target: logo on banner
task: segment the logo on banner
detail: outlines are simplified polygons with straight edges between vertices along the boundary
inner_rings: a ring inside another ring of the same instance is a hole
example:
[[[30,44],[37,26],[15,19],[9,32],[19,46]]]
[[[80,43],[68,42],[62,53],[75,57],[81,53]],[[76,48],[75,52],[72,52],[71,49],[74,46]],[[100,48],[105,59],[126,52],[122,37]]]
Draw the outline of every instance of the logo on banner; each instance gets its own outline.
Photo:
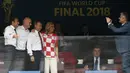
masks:
[[[111,11],[109,10],[111,10],[110,7],[107,6],[107,1],[105,0],[98,0],[90,1],[92,0],[86,1],[75,1],[71,0],[73,1],[60,1],[56,4],[59,5],[55,8],[54,9],[54,16],[109,16]]]

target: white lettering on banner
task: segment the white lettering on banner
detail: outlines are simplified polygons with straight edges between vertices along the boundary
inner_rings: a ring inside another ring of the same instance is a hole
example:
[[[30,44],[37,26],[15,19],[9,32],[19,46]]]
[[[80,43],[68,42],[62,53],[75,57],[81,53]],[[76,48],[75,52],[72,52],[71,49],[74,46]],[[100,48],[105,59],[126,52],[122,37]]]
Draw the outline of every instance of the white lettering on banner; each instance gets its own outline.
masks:
[[[58,4],[60,6],[87,6],[98,5],[102,5],[106,4],[106,1],[104,0],[99,1],[101,0],[97,0],[93,1],[89,0],[90,1],[59,1]]]

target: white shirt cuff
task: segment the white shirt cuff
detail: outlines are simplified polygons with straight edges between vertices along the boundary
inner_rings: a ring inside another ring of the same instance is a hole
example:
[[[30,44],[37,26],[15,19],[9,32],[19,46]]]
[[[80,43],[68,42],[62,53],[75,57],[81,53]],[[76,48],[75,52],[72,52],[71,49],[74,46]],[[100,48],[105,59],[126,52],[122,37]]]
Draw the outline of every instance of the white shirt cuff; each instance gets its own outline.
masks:
[[[30,53],[29,52],[29,56],[32,56],[34,54]]]
[[[107,24],[109,25],[113,23],[111,23],[111,22]]]

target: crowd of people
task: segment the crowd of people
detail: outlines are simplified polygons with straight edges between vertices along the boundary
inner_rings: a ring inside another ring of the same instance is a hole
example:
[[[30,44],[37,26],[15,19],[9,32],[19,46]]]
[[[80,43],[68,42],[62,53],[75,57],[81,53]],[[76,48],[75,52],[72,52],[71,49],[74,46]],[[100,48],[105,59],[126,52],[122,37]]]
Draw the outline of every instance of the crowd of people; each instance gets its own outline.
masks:
[[[45,60],[44,73],[49,73],[49,69],[51,69],[51,73],[57,73],[57,69],[58,53],[58,38],[57,34],[54,33],[55,27],[53,22],[47,22],[45,28],[45,32],[40,32],[42,28],[42,23],[40,21],[36,21],[34,24],[34,27],[30,33],[29,29],[32,24],[31,18],[27,17],[25,17],[23,21],[23,25],[19,26],[19,19],[15,17],[16,18],[12,18],[11,23],[12,24],[6,27],[4,32],[5,44],[5,48],[9,54],[4,58],[8,58],[10,62],[8,63],[4,63],[7,65],[5,65],[9,70],[7,71],[9,71],[13,70],[14,66],[15,59],[16,53],[16,52],[20,53],[24,53],[24,69],[22,70],[26,71],[30,71],[34,70],[38,71],[39,70],[40,60],[42,55],[43,55]]]

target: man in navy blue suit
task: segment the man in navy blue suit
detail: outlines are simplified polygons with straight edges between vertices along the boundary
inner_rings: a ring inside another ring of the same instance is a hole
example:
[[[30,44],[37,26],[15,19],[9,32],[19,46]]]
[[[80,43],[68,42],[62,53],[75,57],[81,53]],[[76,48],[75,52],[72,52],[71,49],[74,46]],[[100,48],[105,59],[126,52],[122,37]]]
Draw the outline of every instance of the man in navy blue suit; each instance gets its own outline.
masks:
[[[116,36],[115,39],[117,51],[121,54],[122,58],[122,64],[124,73],[130,73],[130,36],[129,38],[130,32],[130,22],[128,22],[128,16],[127,12],[122,12],[120,13],[119,22],[122,24],[120,28],[116,28],[112,22],[112,20],[110,18],[106,17],[106,21],[108,24],[108,28],[109,28],[116,33],[118,33],[122,36]]]

